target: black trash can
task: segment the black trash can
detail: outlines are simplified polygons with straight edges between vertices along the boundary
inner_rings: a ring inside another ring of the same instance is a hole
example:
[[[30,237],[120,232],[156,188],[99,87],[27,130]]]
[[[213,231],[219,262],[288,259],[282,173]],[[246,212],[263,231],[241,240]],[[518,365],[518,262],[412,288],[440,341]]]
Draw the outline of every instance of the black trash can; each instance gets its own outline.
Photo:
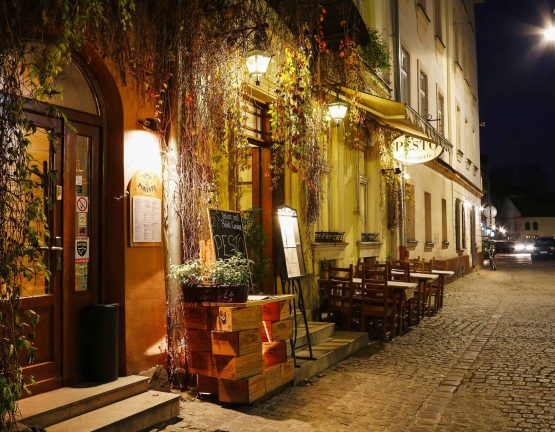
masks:
[[[90,306],[88,320],[89,333],[87,354],[85,360],[86,369],[89,380],[95,382],[109,382],[118,379],[118,362],[119,304],[115,303],[113,304],[95,304]]]

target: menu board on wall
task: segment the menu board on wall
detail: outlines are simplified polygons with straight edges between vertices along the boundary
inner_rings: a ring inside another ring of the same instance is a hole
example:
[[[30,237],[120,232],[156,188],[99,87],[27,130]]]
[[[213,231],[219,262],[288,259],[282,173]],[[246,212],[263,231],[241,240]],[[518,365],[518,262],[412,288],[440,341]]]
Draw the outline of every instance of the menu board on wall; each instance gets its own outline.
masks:
[[[145,171],[138,171],[132,178],[130,184],[130,247],[141,247],[160,246],[162,243],[162,192],[161,183],[156,173]]]
[[[161,243],[161,213],[162,207],[161,200],[157,198],[136,196],[132,197],[133,225],[133,234],[132,243]]]
[[[282,243],[284,254],[284,260],[288,278],[293,279],[305,276],[306,272],[304,264],[304,258],[301,241],[297,214],[296,210],[285,206],[278,209],[278,219],[280,227]]]
[[[209,215],[210,229],[212,237],[216,259],[227,259],[240,253],[245,257],[247,256],[246,245],[243,228],[242,220],[240,212],[216,209],[209,209]]]

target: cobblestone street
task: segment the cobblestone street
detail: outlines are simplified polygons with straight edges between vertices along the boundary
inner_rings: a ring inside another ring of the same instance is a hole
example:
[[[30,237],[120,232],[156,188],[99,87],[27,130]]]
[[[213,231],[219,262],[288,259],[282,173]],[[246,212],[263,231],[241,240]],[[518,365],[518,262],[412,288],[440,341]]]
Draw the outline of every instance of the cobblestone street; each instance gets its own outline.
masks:
[[[376,342],[307,383],[287,390],[258,404],[230,409],[206,401],[182,402],[181,419],[176,423],[165,427],[166,431],[266,431],[518,431],[534,430],[555,431],[555,264],[551,262],[500,264],[497,273],[485,269],[446,286],[445,307],[441,313],[425,320],[407,334],[383,345]]]

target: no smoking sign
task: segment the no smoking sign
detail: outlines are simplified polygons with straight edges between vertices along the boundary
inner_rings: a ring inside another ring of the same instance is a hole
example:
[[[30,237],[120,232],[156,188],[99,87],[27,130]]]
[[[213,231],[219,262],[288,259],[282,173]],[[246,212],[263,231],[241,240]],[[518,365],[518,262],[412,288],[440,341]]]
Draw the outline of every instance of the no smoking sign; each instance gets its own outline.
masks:
[[[89,206],[88,197],[87,197],[80,196],[76,197],[76,211],[80,213],[84,213],[88,212]]]

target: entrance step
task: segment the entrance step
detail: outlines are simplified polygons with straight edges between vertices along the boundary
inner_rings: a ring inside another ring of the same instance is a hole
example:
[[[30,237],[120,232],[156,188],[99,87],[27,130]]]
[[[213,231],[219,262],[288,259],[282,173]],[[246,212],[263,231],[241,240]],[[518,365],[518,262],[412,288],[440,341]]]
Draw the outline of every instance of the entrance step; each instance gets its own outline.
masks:
[[[105,432],[128,431],[139,431],[171,419],[179,415],[180,396],[176,394],[153,391],[143,393],[69,419],[51,426],[47,428],[47,432],[84,432],[101,431]]]
[[[61,388],[20,400],[18,404],[22,417],[21,422],[27,425],[43,428],[83,414],[136,395],[147,392],[149,378],[140,376],[126,376],[112,382],[103,384],[91,383],[83,383],[78,386]]]
[[[311,343],[313,346],[321,343],[333,336],[335,329],[335,324],[326,322],[308,322],[309,332]],[[299,327],[296,342],[296,346],[301,347],[307,343],[307,339],[306,332],[301,320],[299,323]],[[291,353],[291,349],[290,344],[287,344],[288,354],[289,356]]]
[[[334,335],[322,342],[312,345],[313,356],[317,359],[311,360],[297,358],[297,365],[301,367],[295,368],[295,383],[308,379],[335,364],[368,345],[368,334],[362,332],[340,331],[336,331]],[[296,356],[309,358],[308,348],[301,351],[297,351]]]

